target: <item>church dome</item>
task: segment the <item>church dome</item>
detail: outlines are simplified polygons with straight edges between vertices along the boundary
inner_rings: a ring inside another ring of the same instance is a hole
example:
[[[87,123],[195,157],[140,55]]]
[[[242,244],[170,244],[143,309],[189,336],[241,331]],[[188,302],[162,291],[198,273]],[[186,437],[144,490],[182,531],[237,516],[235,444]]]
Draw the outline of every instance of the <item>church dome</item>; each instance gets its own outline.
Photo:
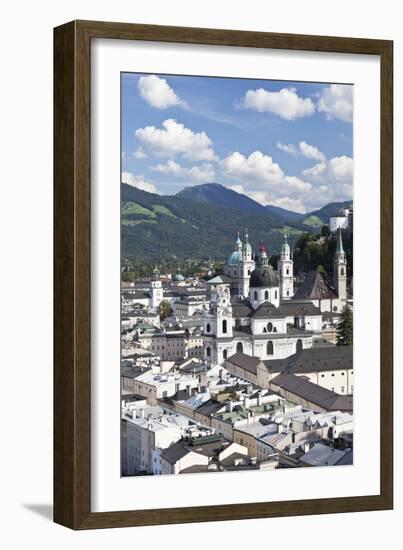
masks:
[[[262,265],[255,268],[251,275],[250,280],[250,288],[270,288],[279,287],[279,283],[278,278],[273,268],[269,265]]]
[[[239,251],[234,251],[228,256],[227,261],[227,265],[232,266],[237,266],[239,265],[242,258],[241,252]]]

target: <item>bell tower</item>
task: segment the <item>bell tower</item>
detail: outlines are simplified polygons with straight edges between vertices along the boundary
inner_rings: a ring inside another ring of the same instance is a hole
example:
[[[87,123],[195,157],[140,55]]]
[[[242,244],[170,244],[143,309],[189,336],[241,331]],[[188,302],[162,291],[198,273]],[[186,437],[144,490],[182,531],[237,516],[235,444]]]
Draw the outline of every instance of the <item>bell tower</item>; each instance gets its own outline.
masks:
[[[340,227],[337,232],[337,242],[335,255],[334,260],[334,285],[339,299],[345,301],[347,298],[347,264],[346,255],[343,246],[341,230]]]
[[[288,242],[286,233],[284,233],[284,241],[281,250],[280,257],[278,261],[278,265],[277,270],[280,286],[280,295],[281,299],[286,300],[291,299],[294,293],[293,286],[293,261],[292,256]]]
[[[163,290],[160,275],[159,269],[156,267],[154,268],[151,284],[151,306],[153,309],[157,309],[163,299]]]

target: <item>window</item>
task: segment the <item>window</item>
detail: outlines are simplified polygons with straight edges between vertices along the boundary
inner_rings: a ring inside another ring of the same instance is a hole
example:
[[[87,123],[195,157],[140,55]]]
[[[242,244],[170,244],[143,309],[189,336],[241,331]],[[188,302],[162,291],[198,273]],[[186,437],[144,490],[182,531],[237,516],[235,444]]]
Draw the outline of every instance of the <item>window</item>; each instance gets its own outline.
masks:
[[[210,357],[211,355],[211,351],[210,347],[207,347],[206,349],[206,353],[207,357]]]
[[[334,306],[333,309],[334,312],[337,312],[337,308],[338,310],[337,306]]]
[[[287,290],[286,293],[287,296],[289,296],[289,290]]]
[[[289,275],[289,268],[286,269],[286,274]]]
[[[257,291],[254,291],[254,300],[257,300],[258,299],[258,295]]]
[[[250,268],[249,270],[248,268],[248,274],[250,277],[251,272]]]
[[[223,320],[222,323],[222,331],[223,333],[227,333],[227,320]]]
[[[342,275],[340,276],[344,276],[345,272],[344,273],[344,269],[342,266],[341,270],[340,274]]]
[[[268,342],[267,343],[267,355],[273,355],[274,353],[273,343],[274,342],[270,341]]]
[[[224,350],[223,353],[223,358],[226,359],[227,359],[227,350]]]
[[[270,322],[267,324],[267,328],[268,332],[272,332],[273,328],[273,326],[271,322]]]
[[[275,299],[279,298],[278,297],[278,293],[276,289],[275,294]]]
[[[345,389],[345,387],[343,386],[341,386],[341,393],[344,393]]]
[[[267,300],[269,300],[269,293],[266,289],[264,296],[264,299]]]
[[[243,344],[240,342],[238,342],[236,348],[236,352],[239,353],[243,353]]]
[[[207,323],[206,328],[206,332],[209,333],[211,329],[211,327],[209,323]]]
[[[298,352],[302,351],[302,340],[300,339],[298,339],[296,345],[296,352]]]

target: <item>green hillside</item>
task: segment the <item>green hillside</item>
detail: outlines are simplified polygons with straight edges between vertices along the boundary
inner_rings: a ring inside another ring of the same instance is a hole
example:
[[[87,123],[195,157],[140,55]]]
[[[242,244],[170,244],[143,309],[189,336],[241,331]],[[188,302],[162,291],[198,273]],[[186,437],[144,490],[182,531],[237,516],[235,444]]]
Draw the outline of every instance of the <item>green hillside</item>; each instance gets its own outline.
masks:
[[[122,183],[122,253],[123,257],[147,261],[161,261],[171,257],[202,259],[208,258],[222,260],[232,251],[238,230],[242,235],[247,226],[253,250],[257,250],[260,239],[266,243],[270,255],[279,251],[283,238],[283,224],[277,217],[263,211],[263,214],[245,212],[240,210],[188,199],[178,196],[162,196],[143,191]],[[303,225],[288,223],[290,245],[303,233]]]

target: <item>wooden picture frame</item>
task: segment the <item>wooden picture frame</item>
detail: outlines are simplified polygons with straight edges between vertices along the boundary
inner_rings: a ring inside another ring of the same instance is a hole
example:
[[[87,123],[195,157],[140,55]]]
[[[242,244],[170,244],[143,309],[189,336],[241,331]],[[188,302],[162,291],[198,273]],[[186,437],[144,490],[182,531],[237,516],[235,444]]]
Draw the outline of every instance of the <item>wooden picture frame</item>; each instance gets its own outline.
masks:
[[[391,509],[393,505],[393,294],[393,82],[393,45],[391,41],[354,38],[343,38],[210,29],[83,21],[74,21],[54,29],[54,296],[54,522],[74,529],[102,528],[286,516]],[[380,283],[381,299],[381,489],[378,495],[335,498],[145,510],[92,513],[90,503],[91,456],[90,371],[91,344],[90,241],[91,202],[90,185],[90,45],[93,38],[168,42],[323,52],[348,53],[380,56],[381,73],[381,259],[383,268]]]

